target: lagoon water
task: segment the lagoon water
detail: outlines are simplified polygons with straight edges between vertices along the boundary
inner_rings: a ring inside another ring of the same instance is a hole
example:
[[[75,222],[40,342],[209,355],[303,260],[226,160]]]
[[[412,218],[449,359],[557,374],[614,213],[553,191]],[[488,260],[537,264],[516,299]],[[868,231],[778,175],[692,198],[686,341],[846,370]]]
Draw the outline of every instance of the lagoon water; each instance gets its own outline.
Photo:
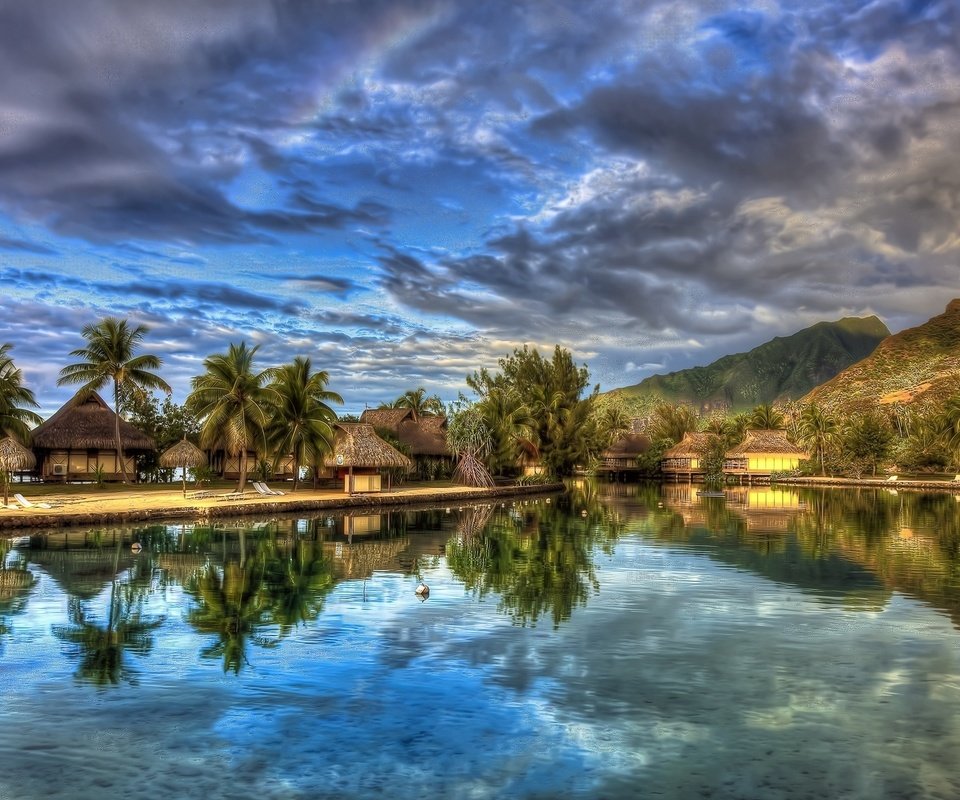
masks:
[[[960,794],[960,504],[953,496],[861,490],[733,489],[722,498],[699,498],[690,487],[579,482],[566,496],[524,502],[341,518],[246,520],[216,528],[184,525],[60,532],[0,541],[4,567],[0,575],[0,798],[368,798],[956,798]],[[431,587],[426,601],[413,592],[421,579]]]

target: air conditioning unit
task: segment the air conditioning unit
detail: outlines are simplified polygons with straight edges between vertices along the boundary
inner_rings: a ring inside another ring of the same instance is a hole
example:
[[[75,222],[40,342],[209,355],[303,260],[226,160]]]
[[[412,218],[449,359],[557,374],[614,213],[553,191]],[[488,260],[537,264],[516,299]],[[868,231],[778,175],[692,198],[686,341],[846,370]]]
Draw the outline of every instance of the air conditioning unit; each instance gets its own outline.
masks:
[[[66,475],[67,469],[66,464],[53,464],[52,471],[54,475]]]

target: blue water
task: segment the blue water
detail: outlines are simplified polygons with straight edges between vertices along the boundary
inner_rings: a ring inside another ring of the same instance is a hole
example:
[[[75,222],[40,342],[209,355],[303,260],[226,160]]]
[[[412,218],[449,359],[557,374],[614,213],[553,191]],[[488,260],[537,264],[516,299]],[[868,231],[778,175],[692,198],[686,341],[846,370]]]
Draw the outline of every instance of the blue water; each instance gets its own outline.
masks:
[[[347,798],[423,796],[465,798],[954,798],[960,796],[960,653],[957,548],[960,506],[951,496],[822,491],[698,498],[684,488],[583,484],[566,497],[479,509],[468,507],[345,519],[243,521],[218,530],[180,526],[54,533],[3,542],[5,569],[29,584],[0,594],[0,766],[0,798]],[[431,587],[426,601],[413,592],[421,579]]]

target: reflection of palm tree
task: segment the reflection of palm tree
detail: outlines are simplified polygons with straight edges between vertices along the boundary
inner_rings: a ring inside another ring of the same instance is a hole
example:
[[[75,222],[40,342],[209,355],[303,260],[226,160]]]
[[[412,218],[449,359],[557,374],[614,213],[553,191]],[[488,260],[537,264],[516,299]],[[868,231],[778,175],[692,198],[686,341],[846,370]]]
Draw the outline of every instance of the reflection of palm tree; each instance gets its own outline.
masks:
[[[266,615],[271,622],[279,626],[281,638],[287,635],[291,629],[301,623],[316,619],[322,611],[325,598],[335,586],[331,561],[323,555],[321,541],[297,540],[291,552],[278,552],[273,548],[270,558],[265,559],[264,586],[269,599]]]
[[[493,591],[500,595],[500,608],[519,625],[533,624],[549,614],[555,626],[568,619],[576,607],[585,604],[590,592],[599,589],[592,558],[594,548],[599,542],[598,537],[607,535],[605,527],[591,524],[584,518],[570,516],[552,506],[539,505],[525,513],[498,515],[482,533],[468,537],[459,536],[447,543],[446,551],[448,564],[456,576],[481,597]]]
[[[135,683],[135,672],[124,664],[124,653],[128,651],[144,656],[151,650],[153,642],[151,632],[162,625],[165,617],[146,621],[143,616],[143,598],[140,587],[113,580],[107,620],[105,625],[97,623],[88,612],[82,600],[71,597],[69,605],[70,626],[54,626],[53,634],[63,641],[74,646],[74,654],[81,656],[77,676],[98,685],[117,684],[122,679]]]
[[[194,595],[199,605],[188,613],[188,619],[200,632],[217,635],[218,640],[200,653],[205,657],[222,657],[224,672],[231,670],[238,674],[242,665],[247,662],[246,647],[248,639],[263,647],[274,647],[278,642],[256,634],[258,627],[267,621],[262,590],[262,571],[245,564],[242,556],[240,561],[230,561],[220,570],[210,563],[184,589]]]

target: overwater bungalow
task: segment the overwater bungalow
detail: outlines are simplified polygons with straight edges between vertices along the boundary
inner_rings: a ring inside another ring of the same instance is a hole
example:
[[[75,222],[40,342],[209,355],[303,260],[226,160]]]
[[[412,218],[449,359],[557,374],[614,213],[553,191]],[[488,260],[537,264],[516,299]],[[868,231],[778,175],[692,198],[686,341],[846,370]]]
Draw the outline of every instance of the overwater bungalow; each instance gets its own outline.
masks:
[[[451,474],[453,466],[453,455],[447,446],[447,419],[445,415],[424,414],[418,415],[413,409],[405,408],[396,409],[367,409],[360,415],[360,422],[372,425],[376,429],[390,432],[403,447],[413,462],[413,468],[419,477],[429,479]]]
[[[665,477],[669,477],[678,480],[682,478],[691,481],[695,478],[702,478],[705,473],[705,469],[702,463],[704,453],[713,434],[707,433],[689,432],[684,434],[683,439],[678,443],[664,452],[661,461],[661,470]]]
[[[115,430],[117,415],[96,392],[88,392],[84,398],[80,391],[53,415],[32,431],[32,446],[37,462],[36,473],[43,481],[94,481],[98,473],[107,481],[123,480],[116,448]],[[125,467],[129,479],[136,480],[135,457],[156,450],[155,442],[145,433],[121,418],[119,424]]]
[[[611,477],[624,477],[628,475],[635,475],[641,470],[637,459],[647,452],[651,444],[650,437],[643,433],[632,431],[623,435],[609,447],[601,453],[599,467],[600,471],[607,474]]]
[[[795,471],[799,466],[800,461],[809,458],[809,454],[789,441],[784,430],[748,430],[743,442],[727,452],[724,465],[724,473],[729,476],[734,476],[748,481],[769,479],[773,473]]]
[[[413,466],[411,460],[377,435],[371,424],[339,422],[335,424],[335,440],[333,452],[324,459],[324,466],[332,470],[337,481],[343,480],[344,491],[349,494],[360,492],[380,492],[382,488],[382,470],[393,468],[408,470]]]

